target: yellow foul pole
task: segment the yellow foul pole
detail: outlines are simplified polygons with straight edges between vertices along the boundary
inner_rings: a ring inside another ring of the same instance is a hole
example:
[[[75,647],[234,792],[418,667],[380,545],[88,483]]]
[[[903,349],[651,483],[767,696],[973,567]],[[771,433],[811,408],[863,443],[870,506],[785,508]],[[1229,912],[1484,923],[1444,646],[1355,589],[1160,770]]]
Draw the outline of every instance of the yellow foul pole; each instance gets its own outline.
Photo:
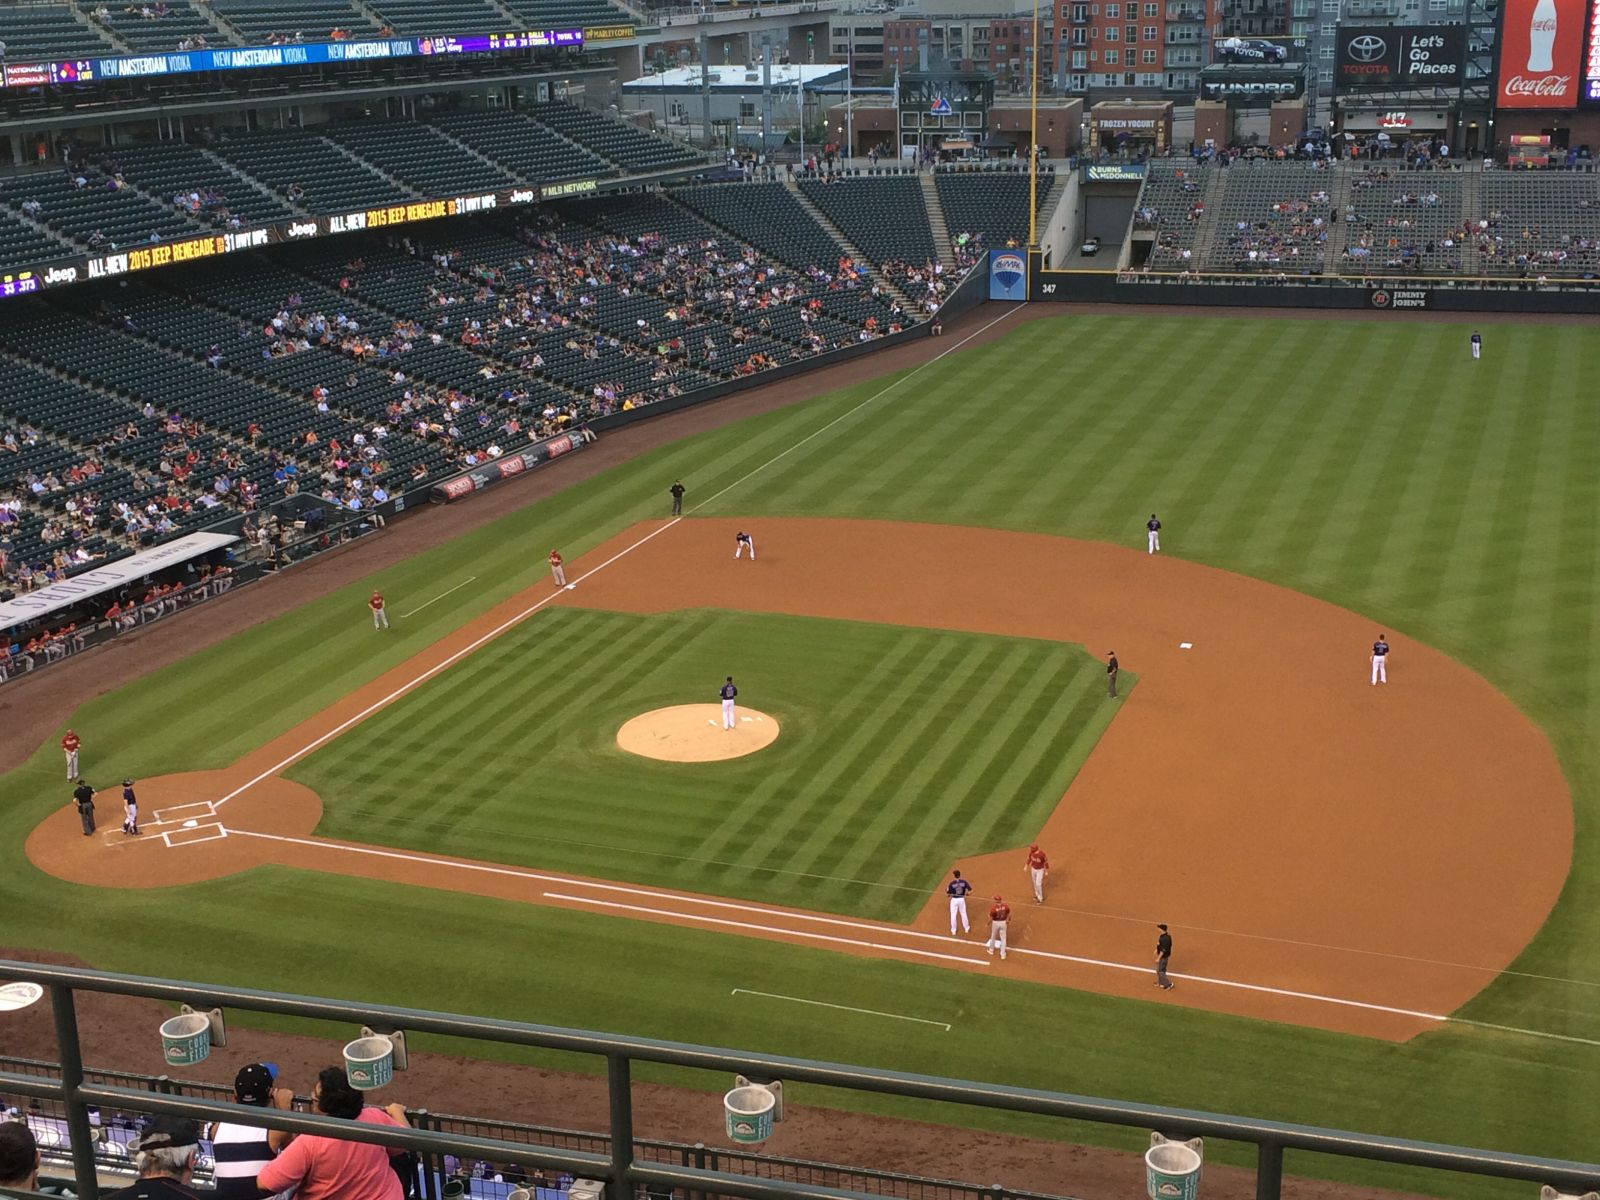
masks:
[[[1037,249],[1038,244],[1036,225],[1037,213],[1036,209],[1038,144],[1037,117],[1038,83],[1040,48],[1039,0],[1034,0],[1032,15],[1032,42],[1030,92],[1030,144],[1028,148],[1029,160],[1029,250]]]

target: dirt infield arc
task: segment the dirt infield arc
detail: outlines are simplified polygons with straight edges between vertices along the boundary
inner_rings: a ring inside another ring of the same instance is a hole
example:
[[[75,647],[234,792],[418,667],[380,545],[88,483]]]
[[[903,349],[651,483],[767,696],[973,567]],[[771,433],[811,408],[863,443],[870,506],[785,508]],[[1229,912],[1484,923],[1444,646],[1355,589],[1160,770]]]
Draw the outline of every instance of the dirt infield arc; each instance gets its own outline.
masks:
[[[225,770],[143,781],[146,804],[165,820],[141,840],[80,836],[71,810],[59,810],[30,836],[27,852],[42,869],[82,883],[127,887],[168,885],[275,863],[693,926],[1146,998],[1153,921],[1174,925],[1180,988],[1162,1001],[1398,1040],[1434,1027],[1501,972],[1539,929],[1564,883],[1573,841],[1570,794],[1543,735],[1485,681],[1446,656],[1392,632],[1391,684],[1369,687],[1366,649],[1377,631],[1366,618],[1295,592],[1167,556],[1056,537],[926,525],[793,518],[760,521],[761,562],[734,562],[725,552],[733,521],[698,520],[634,527],[571,566],[580,588],[555,595],[547,585],[514,598]],[[977,937],[951,940],[937,894],[909,928],[316,838],[321,800],[277,772],[534,606],[549,602],[645,613],[703,606],[777,612],[1081,642],[1097,654],[1113,648],[1140,681],[1081,771],[1039,836],[1057,866],[1043,905],[1014,903],[1026,890],[1018,851],[960,860],[983,894],[1005,889],[1014,901],[1013,954],[1003,966],[984,956]]]

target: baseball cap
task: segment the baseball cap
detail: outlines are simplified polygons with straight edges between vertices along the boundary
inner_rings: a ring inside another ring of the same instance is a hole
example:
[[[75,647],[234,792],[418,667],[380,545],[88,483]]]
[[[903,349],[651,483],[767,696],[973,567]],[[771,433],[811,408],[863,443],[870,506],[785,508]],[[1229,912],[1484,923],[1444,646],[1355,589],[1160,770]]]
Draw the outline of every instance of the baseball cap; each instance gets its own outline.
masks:
[[[200,1140],[200,1128],[198,1123],[190,1118],[162,1115],[153,1118],[134,1145],[135,1151],[140,1152],[158,1149],[197,1146]]]
[[[272,1073],[264,1064],[252,1063],[241,1068],[236,1076],[234,1087],[236,1098],[240,1103],[259,1106],[267,1104],[270,1100],[274,1077]]]

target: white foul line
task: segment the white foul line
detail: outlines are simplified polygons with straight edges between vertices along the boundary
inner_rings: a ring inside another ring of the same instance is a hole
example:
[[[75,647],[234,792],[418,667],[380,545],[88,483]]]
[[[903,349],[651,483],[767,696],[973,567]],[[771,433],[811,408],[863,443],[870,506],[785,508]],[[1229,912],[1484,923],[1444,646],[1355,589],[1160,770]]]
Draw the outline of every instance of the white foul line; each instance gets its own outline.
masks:
[[[883,936],[968,945],[963,940],[940,934],[806,912],[784,910],[686,894],[579,879],[530,870],[321,839],[230,829],[229,834],[538,882],[624,894],[682,905],[690,905],[859,930]],[[1176,980],[1309,1002],[1390,1014],[1442,1024],[1453,1024],[1576,1044],[1600,1046],[1600,1040],[1497,1024],[1314,993],[1212,977],[1172,973]],[[819,941],[881,949],[896,953],[992,966],[992,961],[864,940],[687,913],[680,909],[656,908],[547,892],[545,898],[756,932],[770,932]],[[1150,973],[1152,967],[1012,946],[1011,953],[1051,959],[1088,967],[1142,974]]]
[[[573,903],[642,914],[689,920],[697,923],[758,932],[769,933],[841,945],[872,949],[927,958],[989,966],[989,960],[874,942],[865,940],[713,917],[688,915],[671,910],[575,896],[545,891],[545,898]]]
[[[918,365],[902,376],[774,456],[691,508],[691,512],[696,512],[715,501],[728,492],[800,448],[838,424],[876,401],[948,355],[959,350],[969,342],[1026,306],[1025,302],[1013,307],[925,362]]]
[[[565,593],[557,591],[537,601],[462,648],[297,750],[214,802],[214,806],[218,808],[266,779],[274,776],[298,760],[455,663],[524,620]],[[578,583],[587,578],[668,530],[682,518],[673,518],[578,577]]]
[[[400,618],[405,618],[421,611],[477,579],[475,575],[469,577],[465,580],[408,612],[399,614]]]
[[[731,995],[741,994],[783,1000],[837,1010],[877,1016],[939,1027],[948,1032],[952,1028],[951,1024],[909,1016],[791,996],[739,988],[733,988]]]

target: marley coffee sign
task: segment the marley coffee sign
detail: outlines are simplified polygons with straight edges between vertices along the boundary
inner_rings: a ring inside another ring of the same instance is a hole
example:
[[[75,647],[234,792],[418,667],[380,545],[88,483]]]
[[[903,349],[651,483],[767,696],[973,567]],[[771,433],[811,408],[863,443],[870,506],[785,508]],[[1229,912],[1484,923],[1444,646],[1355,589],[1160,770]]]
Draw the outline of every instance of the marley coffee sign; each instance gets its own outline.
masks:
[[[1336,78],[1340,87],[1457,86],[1461,81],[1465,51],[1465,29],[1462,25],[1412,26],[1340,26],[1337,45]]]

